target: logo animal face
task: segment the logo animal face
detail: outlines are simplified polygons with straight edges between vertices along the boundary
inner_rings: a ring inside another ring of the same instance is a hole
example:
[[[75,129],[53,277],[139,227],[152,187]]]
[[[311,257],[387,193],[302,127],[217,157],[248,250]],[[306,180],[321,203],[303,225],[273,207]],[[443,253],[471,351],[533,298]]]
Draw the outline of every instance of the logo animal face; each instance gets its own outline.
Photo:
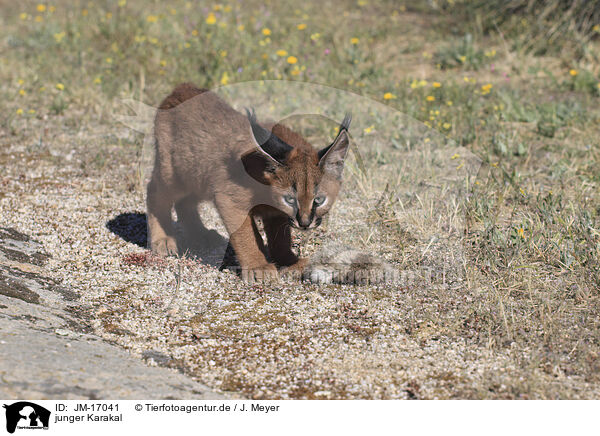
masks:
[[[6,428],[8,433],[14,433],[17,427],[17,426],[30,427],[38,427],[41,423],[41,428],[48,428],[49,424],[49,420],[51,412],[43,407],[31,402],[26,402],[17,402],[10,405],[2,405],[6,410]]]

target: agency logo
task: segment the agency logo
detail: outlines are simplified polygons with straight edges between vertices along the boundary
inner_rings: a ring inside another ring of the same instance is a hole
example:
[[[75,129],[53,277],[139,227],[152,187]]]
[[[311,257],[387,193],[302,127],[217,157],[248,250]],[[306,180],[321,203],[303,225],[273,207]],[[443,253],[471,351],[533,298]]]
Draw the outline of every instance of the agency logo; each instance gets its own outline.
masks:
[[[23,402],[17,402],[10,405],[2,405],[6,410],[6,428],[9,433],[14,433],[16,429],[48,429],[50,416],[51,412],[45,408],[34,403],[22,401]]]

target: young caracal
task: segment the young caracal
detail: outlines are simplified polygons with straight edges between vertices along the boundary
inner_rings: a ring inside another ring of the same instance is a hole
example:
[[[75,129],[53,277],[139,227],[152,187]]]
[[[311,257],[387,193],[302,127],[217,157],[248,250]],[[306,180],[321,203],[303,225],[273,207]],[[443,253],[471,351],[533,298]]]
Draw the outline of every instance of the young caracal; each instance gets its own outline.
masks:
[[[160,255],[177,254],[178,249],[171,217],[172,206],[176,211],[178,220],[189,237],[208,243],[207,236],[212,234],[202,225],[197,208],[199,202],[213,201],[230,236],[230,241],[242,270],[242,278],[248,281],[277,276],[277,268],[300,272],[308,262],[295,256],[291,248],[291,227],[309,229],[317,227],[332,206],[339,192],[344,162],[349,146],[348,129],[352,118],[348,114],[341,125],[337,136],[331,144],[318,151],[299,135],[282,125],[276,124],[268,129],[258,124],[253,111],[246,110],[246,115],[239,113],[213,93],[189,84],[181,84],[161,104],[155,119],[156,156],[154,168],[147,192],[149,238],[151,249]],[[266,247],[254,219],[262,219],[267,240]]]

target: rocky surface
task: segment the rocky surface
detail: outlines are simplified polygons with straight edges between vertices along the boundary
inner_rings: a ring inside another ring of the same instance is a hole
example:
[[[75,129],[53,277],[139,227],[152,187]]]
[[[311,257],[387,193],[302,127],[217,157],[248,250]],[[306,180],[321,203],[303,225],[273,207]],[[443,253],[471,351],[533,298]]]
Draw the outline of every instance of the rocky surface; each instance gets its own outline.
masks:
[[[168,360],[163,354],[148,352],[143,355],[145,362],[135,358],[119,347],[106,341],[92,333],[87,319],[89,308],[79,303],[79,295],[44,274],[44,266],[50,257],[40,244],[25,234],[6,227],[0,230],[0,399],[126,399],[136,398],[209,399],[224,397],[172,369],[157,367]]]

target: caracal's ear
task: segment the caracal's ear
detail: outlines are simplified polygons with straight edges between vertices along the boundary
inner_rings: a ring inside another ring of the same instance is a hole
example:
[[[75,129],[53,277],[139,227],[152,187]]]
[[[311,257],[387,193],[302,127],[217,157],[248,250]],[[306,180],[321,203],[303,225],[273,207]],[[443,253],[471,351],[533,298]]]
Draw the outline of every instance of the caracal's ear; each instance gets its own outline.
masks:
[[[246,108],[246,112],[251,128],[254,140],[255,140],[257,149],[269,160],[276,166],[284,164],[289,154],[293,148],[269,131],[258,124],[254,110]]]
[[[333,142],[328,146],[318,152],[319,158],[319,166],[323,169],[324,173],[328,173],[338,180],[341,179],[345,160],[349,146],[349,140],[348,131],[352,118],[351,114],[347,112],[339,128],[339,133]]]

